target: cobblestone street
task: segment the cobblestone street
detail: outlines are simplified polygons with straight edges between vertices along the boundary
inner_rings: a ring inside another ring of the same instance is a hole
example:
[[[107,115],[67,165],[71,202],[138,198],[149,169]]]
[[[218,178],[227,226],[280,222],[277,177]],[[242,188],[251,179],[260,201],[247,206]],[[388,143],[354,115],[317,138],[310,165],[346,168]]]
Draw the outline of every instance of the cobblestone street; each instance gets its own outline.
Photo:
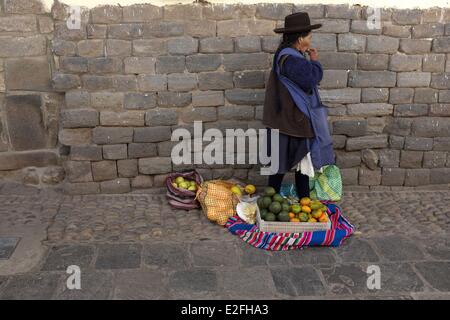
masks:
[[[232,235],[224,228],[209,223],[200,210],[188,212],[173,210],[167,205],[163,194],[153,191],[138,194],[69,196],[60,193],[4,185],[0,190],[0,238],[21,238],[10,259],[0,259],[0,299],[177,299],[182,298],[227,299],[422,299],[450,299],[450,237],[450,191],[346,192],[340,205],[345,216],[355,225],[357,233],[338,248],[311,248],[289,252],[268,252],[251,247]],[[70,264],[81,267],[82,290],[68,290],[66,269]],[[367,289],[367,269],[368,265],[379,265],[381,272],[381,290]]]

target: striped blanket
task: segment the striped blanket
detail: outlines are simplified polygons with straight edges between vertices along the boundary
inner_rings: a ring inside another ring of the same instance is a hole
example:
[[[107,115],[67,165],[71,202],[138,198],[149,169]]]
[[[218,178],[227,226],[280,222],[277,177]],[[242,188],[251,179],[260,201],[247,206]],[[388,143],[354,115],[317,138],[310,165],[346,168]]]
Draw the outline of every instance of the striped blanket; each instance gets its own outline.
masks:
[[[225,226],[233,234],[238,236],[247,243],[257,248],[275,251],[282,251],[298,249],[305,246],[331,246],[336,247],[341,245],[344,239],[352,235],[355,229],[353,225],[348,222],[345,217],[342,216],[340,207],[330,201],[322,201],[331,211],[330,218],[332,225],[330,230],[324,231],[307,232],[301,233],[275,233],[263,232],[258,229],[257,225],[253,224],[247,224],[236,215],[229,218]]]

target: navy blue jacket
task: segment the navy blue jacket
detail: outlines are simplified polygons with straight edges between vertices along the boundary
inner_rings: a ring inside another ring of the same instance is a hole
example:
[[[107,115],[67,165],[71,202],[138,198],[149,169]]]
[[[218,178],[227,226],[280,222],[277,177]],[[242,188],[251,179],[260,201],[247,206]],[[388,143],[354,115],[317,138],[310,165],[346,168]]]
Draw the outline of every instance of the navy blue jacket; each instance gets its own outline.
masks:
[[[319,84],[323,77],[323,69],[321,63],[318,61],[313,61],[294,56],[290,54],[284,61],[281,71],[282,74],[294,82],[307,93],[311,94],[314,87]]]

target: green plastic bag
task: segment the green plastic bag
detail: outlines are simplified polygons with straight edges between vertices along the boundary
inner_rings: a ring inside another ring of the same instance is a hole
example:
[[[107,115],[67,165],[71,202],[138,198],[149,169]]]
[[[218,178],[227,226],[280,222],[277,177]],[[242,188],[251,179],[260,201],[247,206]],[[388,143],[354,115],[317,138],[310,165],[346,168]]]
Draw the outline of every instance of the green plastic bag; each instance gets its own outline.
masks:
[[[323,167],[323,173],[316,171],[314,178],[309,178],[310,192],[310,198],[315,199],[321,200],[336,201],[340,201],[342,197],[342,193],[343,189],[342,184],[342,180],[340,170],[336,165],[327,165]]]

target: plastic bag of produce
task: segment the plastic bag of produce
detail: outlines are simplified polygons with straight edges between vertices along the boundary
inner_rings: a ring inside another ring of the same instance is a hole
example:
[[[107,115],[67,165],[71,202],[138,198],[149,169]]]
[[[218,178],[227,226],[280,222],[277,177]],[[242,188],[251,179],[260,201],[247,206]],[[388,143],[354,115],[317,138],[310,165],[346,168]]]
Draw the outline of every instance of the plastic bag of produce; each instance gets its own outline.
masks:
[[[197,198],[202,208],[204,213],[209,220],[215,222],[220,225],[225,225],[229,217],[233,216],[236,212],[236,207],[239,202],[239,197],[231,191],[231,188],[236,185],[236,181],[230,180],[210,180],[202,183],[197,192]]]
[[[191,171],[173,173],[168,175],[166,179],[167,192],[166,195],[169,204],[174,208],[187,210],[199,208],[200,206],[196,198],[196,194],[198,187],[202,184],[203,180],[202,176],[195,170]]]

